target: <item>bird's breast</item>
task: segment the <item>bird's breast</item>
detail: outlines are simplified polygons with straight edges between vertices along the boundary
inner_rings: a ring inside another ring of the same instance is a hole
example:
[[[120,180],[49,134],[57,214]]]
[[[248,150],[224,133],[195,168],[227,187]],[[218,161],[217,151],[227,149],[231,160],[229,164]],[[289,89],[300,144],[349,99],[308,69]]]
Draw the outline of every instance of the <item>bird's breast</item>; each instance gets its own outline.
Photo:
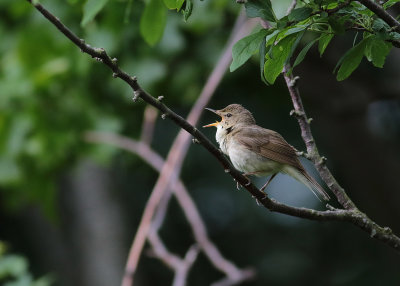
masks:
[[[237,170],[247,173],[253,173],[259,176],[267,176],[278,172],[282,169],[282,164],[262,156],[246,148],[241,144],[235,141],[236,140],[232,140],[228,146],[228,154],[232,163]]]

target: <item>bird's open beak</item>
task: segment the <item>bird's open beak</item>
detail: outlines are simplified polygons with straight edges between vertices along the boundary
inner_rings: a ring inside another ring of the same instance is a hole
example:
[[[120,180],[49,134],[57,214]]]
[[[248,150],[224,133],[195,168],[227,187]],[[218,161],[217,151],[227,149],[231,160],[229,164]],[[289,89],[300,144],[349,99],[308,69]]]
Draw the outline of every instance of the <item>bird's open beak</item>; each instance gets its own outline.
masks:
[[[214,123],[213,123],[203,126],[203,128],[208,127],[210,127],[215,126],[215,127],[221,122],[217,121]],[[210,111],[220,116],[218,111],[216,110],[211,109],[209,108],[205,108],[205,109]]]

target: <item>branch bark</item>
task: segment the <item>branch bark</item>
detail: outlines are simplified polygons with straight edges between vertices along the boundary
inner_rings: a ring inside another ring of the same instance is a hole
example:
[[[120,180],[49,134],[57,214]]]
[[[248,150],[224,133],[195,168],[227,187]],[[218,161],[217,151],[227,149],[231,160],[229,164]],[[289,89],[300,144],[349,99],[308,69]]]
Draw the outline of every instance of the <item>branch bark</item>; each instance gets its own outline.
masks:
[[[270,198],[252,184],[248,184],[248,180],[237,170],[236,170],[217,148],[208,140],[206,136],[179,115],[175,113],[159,100],[153,97],[143,90],[138,83],[136,77],[132,77],[120,69],[117,64],[117,60],[109,57],[104,49],[100,48],[93,48],[80,39],[67,28],[64,24],[41,5],[39,4],[33,4],[36,9],[41,13],[67,37],[84,52],[106,65],[113,71],[113,76],[118,77],[130,85],[134,92],[136,97],[140,97],[145,101],[158,109],[167,117],[198,140],[219,162],[225,170],[229,174],[242,185],[260,202],[269,210],[312,220],[325,221],[329,220],[350,222],[367,232],[373,237],[386,243],[398,251],[400,251],[400,238],[393,234],[390,229],[381,227],[371,220],[364,214],[357,210],[351,208],[344,210],[336,210],[318,211],[311,209],[293,207],[282,204]],[[27,1],[32,3],[32,0]]]
[[[398,21],[383,8],[382,6],[375,2],[371,0],[357,0],[366,7],[373,12],[390,26],[392,27],[399,32],[400,32],[400,22]]]
[[[294,107],[291,113],[293,115],[297,118],[301,131],[301,135],[306,146],[308,155],[307,158],[311,159],[323,180],[336,196],[340,204],[346,209],[356,209],[356,207],[344,190],[335,179],[326,165],[326,158],[320,155],[311,131],[310,123],[311,121],[307,116],[298,90],[296,86],[297,78],[293,76],[293,74],[288,75],[287,71],[291,69],[289,65],[287,65],[282,72]]]

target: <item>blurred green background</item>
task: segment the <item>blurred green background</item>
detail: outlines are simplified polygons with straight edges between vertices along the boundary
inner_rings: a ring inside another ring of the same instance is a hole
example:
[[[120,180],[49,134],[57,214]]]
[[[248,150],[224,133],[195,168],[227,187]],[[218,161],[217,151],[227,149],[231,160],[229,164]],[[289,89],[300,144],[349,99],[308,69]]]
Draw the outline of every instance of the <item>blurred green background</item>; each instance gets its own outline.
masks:
[[[88,143],[83,140],[83,132],[90,130],[113,132],[137,139],[140,134],[145,102],[132,103],[132,90],[120,80],[113,78],[107,68],[81,52],[27,2],[0,0],[0,240],[4,241],[7,254],[0,250],[0,270],[4,271],[4,259],[14,253],[24,261],[12,264],[22,278],[29,262],[30,279],[16,285],[119,285],[128,251],[145,205],[158,174],[136,156],[109,146]],[[398,253],[350,224],[329,222],[319,223],[276,214],[258,206],[247,192],[235,190],[235,184],[210,154],[199,145],[193,144],[183,166],[182,178],[198,206],[211,238],[226,257],[241,267],[255,267],[257,278],[242,285],[400,285],[400,261]],[[299,86],[307,112],[313,119],[312,128],[321,153],[327,157],[329,167],[356,204],[376,222],[400,235],[400,180],[400,82],[400,51],[394,48],[381,70],[365,62],[347,81],[337,83],[332,71],[337,61],[352,44],[354,33],[333,39],[323,58],[313,49],[294,73],[300,76]],[[154,96],[164,95],[166,104],[182,116],[187,115],[221,53],[240,8],[238,4],[230,0],[196,1],[191,18],[185,23],[178,13],[170,11],[162,41],[150,48],[139,35],[139,23],[144,4],[135,0],[127,14],[128,1],[110,1],[94,21],[81,28],[83,2],[77,0],[61,1],[40,1],[90,45],[105,48],[110,55],[118,58],[121,67],[132,75],[137,75],[142,86]],[[274,86],[265,86],[260,80],[258,58],[255,58],[235,72],[226,74],[209,107],[217,109],[238,102],[252,111],[259,125],[278,131],[297,149],[304,149],[296,119],[289,116],[291,101],[282,77]],[[170,250],[182,255],[193,242],[192,234],[176,201],[172,199],[161,235]],[[269,186],[269,195],[287,204],[323,209],[321,205],[306,188],[287,176],[279,175]],[[169,285],[174,275],[167,267],[144,252],[136,277],[137,285]],[[158,118],[152,147],[165,157],[179,129],[171,121]],[[188,285],[208,285],[222,276],[201,253],[189,275]],[[215,121],[215,115],[204,113],[199,126]],[[285,11],[290,1],[274,1],[277,10]],[[204,133],[214,141],[214,130],[205,129]],[[311,172],[315,172],[310,163],[304,162]],[[32,280],[45,276],[38,284]],[[261,186],[265,180],[255,180]]]

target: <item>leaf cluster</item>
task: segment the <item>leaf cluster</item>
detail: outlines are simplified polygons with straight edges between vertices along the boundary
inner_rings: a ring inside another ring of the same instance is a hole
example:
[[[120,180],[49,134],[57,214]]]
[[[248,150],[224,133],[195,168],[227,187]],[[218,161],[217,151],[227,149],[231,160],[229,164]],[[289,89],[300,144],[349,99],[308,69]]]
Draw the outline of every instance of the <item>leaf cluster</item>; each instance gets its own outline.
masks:
[[[258,49],[260,52],[260,67],[262,80],[272,85],[283,69],[294,57],[296,49],[307,32],[310,39],[297,55],[293,62],[292,68],[289,72],[303,61],[309,50],[316,44],[321,57],[333,38],[353,30],[357,31],[353,42],[353,46],[340,58],[334,71],[338,81],[346,79],[359,65],[364,56],[376,67],[382,68],[386,58],[394,44],[399,45],[400,34],[364,6],[358,2],[341,0],[337,1],[325,0],[303,1],[302,6],[294,9],[287,15],[278,19],[270,0],[250,0],[245,3],[246,12],[248,17],[260,17],[269,28],[262,29],[238,41],[233,48],[233,61],[230,68],[231,72],[243,65]],[[391,0],[384,3],[383,8],[388,9],[400,0]],[[357,43],[359,33],[361,33],[361,40]]]
[[[13,254],[6,253],[6,244],[0,240],[0,281],[1,285],[8,286],[16,285],[23,286],[49,286],[53,284],[53,278],[49,275],[44,276],[38,279],[34,279],[32,275],[29,270],[29,265],[27,260],[24,256]]]
[[[166,25],[167,11],[170,10],[175,10],[182,13],[184,20],[187,21],[192,14],[193,4],[192,0],[149,0],[145,2],[145,6],[141,16],[140,25],[140,32],[144,40],[151,46],[153,46],[161,40]],[[84,26],[94,19],[97,14],[103,9],[109,0],[87,0],[84,6],[83,15],[81,25]],[[126,11],[126,15],[130,14],[131,5],[128,5]],[[128,4],[134,0],[129,0]]]

